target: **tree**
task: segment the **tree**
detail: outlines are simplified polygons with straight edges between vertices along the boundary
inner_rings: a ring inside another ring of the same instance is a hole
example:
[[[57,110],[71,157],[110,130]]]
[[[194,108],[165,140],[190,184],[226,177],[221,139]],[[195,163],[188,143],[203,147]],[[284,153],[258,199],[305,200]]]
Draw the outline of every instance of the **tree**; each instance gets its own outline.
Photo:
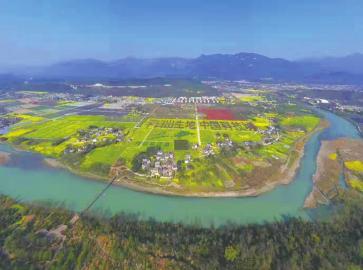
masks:
[[[224,256],[226,260],[232,262],[236,260],[240,252],[238,248],[233,246],[227,246],[225,249],[225,251]]]

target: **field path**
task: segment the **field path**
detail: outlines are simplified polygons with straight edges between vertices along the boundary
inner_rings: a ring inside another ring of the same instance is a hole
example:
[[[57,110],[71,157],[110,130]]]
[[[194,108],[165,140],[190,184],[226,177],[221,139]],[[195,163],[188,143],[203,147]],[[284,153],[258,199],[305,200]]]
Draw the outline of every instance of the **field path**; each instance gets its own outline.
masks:
[[[153,126],[150,130],[145,136],[143,140],[139,145],[138,148],[140,148],[144,143],[146,141],[148,137],[151,133],[154,128]]]
[[[199,124],[198,111],[197,105],[195,102],[195,116],[197,131],[198,145],[201,146],[200,128]]]
[[[154,113],[158,108],[159,107],[155,107],[148,115],[146,115],[139,120],[136,124],[134,128],[140,128],[144,121],[146,119],[152,116]]]

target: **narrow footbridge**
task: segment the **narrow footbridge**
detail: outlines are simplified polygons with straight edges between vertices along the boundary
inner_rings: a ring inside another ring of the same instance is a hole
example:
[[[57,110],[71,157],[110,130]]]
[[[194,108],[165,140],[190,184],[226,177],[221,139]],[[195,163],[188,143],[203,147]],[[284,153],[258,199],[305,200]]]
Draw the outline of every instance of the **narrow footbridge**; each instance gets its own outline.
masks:
[[[107,190],[115,181],[117,178],[117,176],[116,176],[114,177],[110,180],[110,181],[96,196],[88,205],[81,213],[81,215],[82,215],[88,211]]]

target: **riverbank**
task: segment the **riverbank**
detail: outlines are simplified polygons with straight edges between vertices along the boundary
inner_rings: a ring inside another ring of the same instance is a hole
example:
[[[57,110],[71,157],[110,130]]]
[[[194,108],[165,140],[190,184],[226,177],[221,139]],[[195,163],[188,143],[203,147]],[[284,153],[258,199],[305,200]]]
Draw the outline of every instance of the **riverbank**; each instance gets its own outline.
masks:
[[[9,153],[0,151],[0,165],[4,165],[10,161],[10,155]]]
[[[72,168],[72,167],[65,164],[54,158],[44,158],[44,162],[47,166],[58,169],[62,169],[67,170],[76,175],[86,178],[94,180],[99,180],[106,181],[111,180],[107,177],[103,177],[99,175],[94,174],[89,172],[83,172],[79,170]]]
[[[304,208],[315,208],[320,204],[328,204],[332,198],[338,195],[341,189],[349,185],[350,187],[352,179],[356,179],[356,181],[360,181],[358,176],[352,171],[346,168],[345,163],[351,161],[363,161],[363,140],[359,139],[340,138],[332,141],[323,141],[317,157],[317,170],[313,177],[313,189],[307,197],[304,203]]]
[[[336,147],[333,147],[332,141],[322,141],[320,149],[317,158],[317,170],[312,179],[313,183],[313,187],[311,191],[305,200],[304,204],[304,208],[316,208],[320,204],[329,204],[329,199],[330,199],[328,195],[329,191],[334,189],[339,183],[339,177],[341,170],[341,165],[337,157],[337,151]],[[335,190],[334,194],[339,191]]]
[[[137,179],[139,176],[130,170],[127,170],[127,177],[125,173],[116,178],[113,184],[137,191],[146,193],[169,196],[189,197],[193,198],[234,197],[255,197],[272,190],[280,185],[287,185],[292,182],[300,166],[301,160],[304,154],[305,145],[312,135],[323,130],[329,126],[329,122],[323,119],[315,129],[298,140],[290,154],[288,159],[284,165],[280,167],[279,172],[273,175],[268,176],[270,180],[269,182],[264,182],[264,185],[260,187],[256,187],[246,188],[239,190],[215,192],[189,192],[182,189],[175,185],[165,186],[158,186],[144,181],[130,180],[128,179]],[[75,174],[92,180],[103,181],[110,181],[112,177],[102,177],[102,176],[87,172],[83,172],[66,165],[56,159],[50,158],[45,158],[44,161],[48,166],[55,168],[65,169]]]

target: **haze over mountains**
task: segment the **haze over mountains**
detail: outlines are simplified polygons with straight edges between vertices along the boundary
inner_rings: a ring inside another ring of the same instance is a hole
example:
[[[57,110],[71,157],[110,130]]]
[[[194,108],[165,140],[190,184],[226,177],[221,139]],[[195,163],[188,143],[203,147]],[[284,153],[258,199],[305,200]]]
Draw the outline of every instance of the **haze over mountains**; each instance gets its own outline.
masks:
[[[48,66],[34,69],[29,68],[26,72],[27,75],[43,79],[120,79],[139,78],[172,77],[204,79],[241,80],[283,82],[341,83],[339,84],[363,84],[363,54],[354,54],[343,57],[331,57],[316,59],[308,59],[297,61],[291,61],[280,58],[270,58],[259,54],[251,53],[240,53],[236,54],[224,54],[202,55],[196,58],[160,58],[150,59],[126,58],[108,62],[92,59],[82,59],[63,62]]]

